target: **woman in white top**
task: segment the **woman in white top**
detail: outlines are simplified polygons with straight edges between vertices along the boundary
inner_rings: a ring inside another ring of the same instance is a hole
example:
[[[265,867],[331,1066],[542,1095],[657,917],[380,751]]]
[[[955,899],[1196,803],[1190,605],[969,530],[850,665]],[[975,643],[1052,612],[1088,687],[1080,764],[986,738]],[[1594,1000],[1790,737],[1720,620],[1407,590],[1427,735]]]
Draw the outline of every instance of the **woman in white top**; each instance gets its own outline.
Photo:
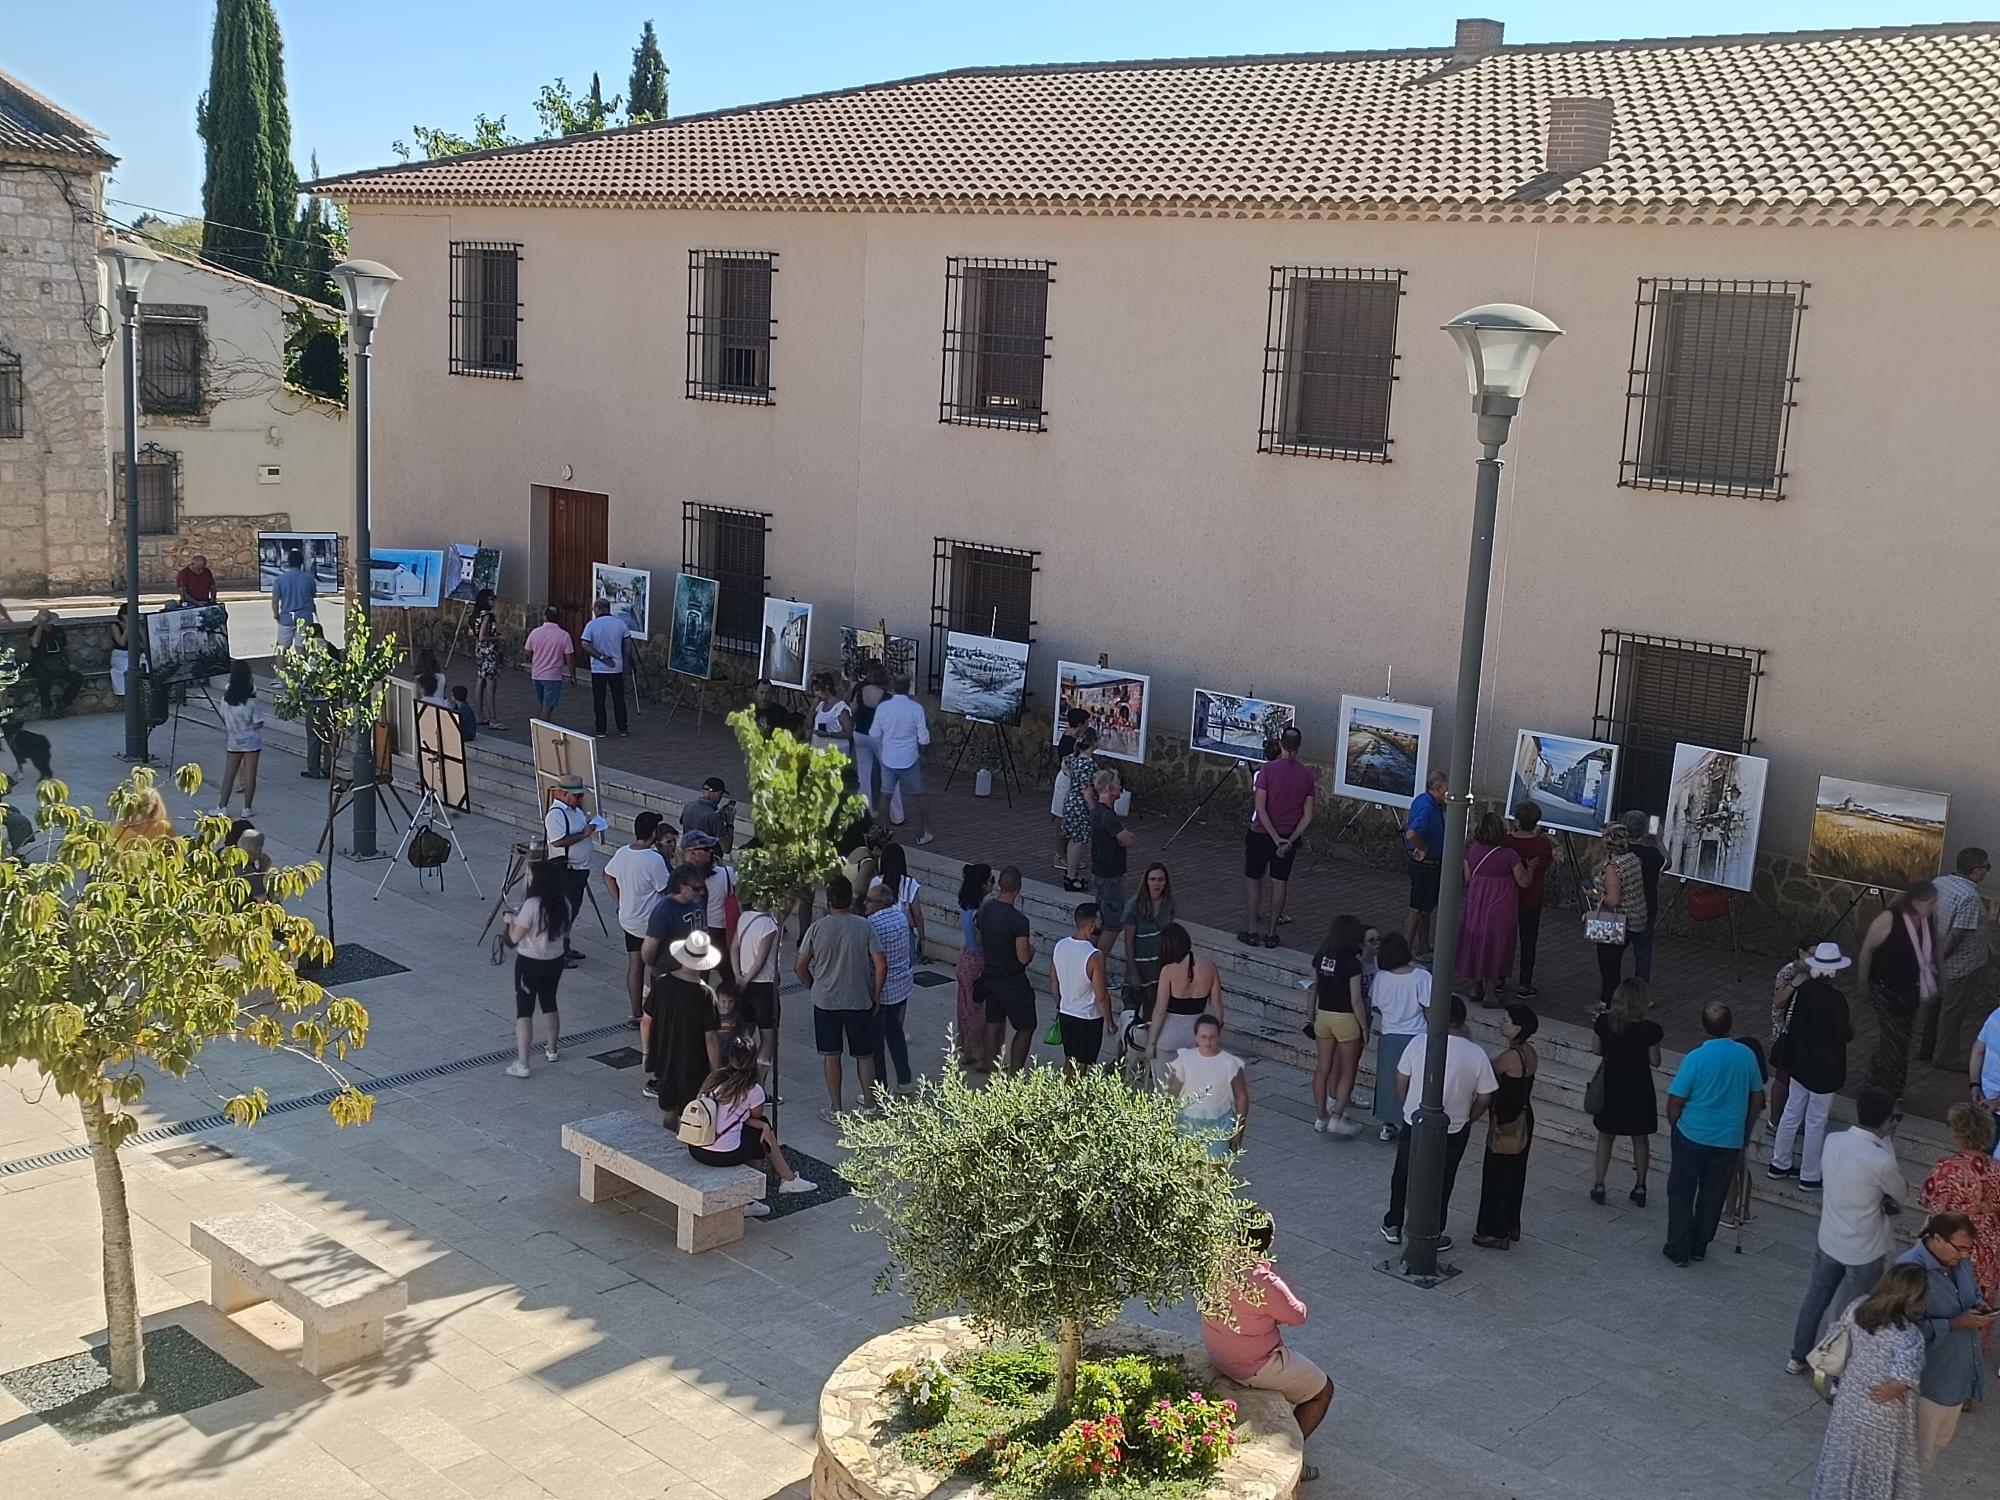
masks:
[[[739,1011],[747,1010],[757,1029],[762,1066],[769,1072],[775,1057],[780,1017],[778,993],[778,957],[780,930],[777,920],[768,912],[747,906],[740,909],[731,960],[737,983]]]
[[[217,811],[227,815],[232,791],[240,773],[243,785],[243,813],[246,818],[253,814],[258,764],[262,748],[261,729],[267,718],[263,706],[256,696],[254,683],[249,665],[240,662],[233,664],[220,711],[226,736],[224,770],[219,789]]]
[[[1075,907],[1075,935],[1056,942],[1051,956],[1050,989],[1056,1004],[1059,1032],[1068,1071],[1074,1076],[1097,1064],[1107,1028],[1114,1018],[1105,969],[1105,959],[1099,943],[1103,927],[1101,908],[1092,901]]]
[[[572,914],[567,892],[565,864],[560,858],[539,860],[530,866],[526,900],[507,920],[507,940],[515,949],[516,1045],[518,1058],[504,1070],[510,1077],[528,1078],[533,1013],[538,1004],[546,1020],[545,1061],[558,1061],[559,1021],[556,1005],[557,989],[565,966],[563,958]]]
[[[1426,1031],[1426,1014],[1431,1000],[1432,975],[1414,963],[1406,937],[1392,930],[1382,935],[1379,946],[1377,971],[1368,989],[1368,1004],[1378,1017],[1374,1113],[1379,1123],[1379,1140],[1393,1141],[1402,1123],[1402,1110],[1393,1083],[1400,1058],[1411,1037]]]
[[[1209,1155],[1222,1158],[1241,1149],[1250,1103],[1242,1060],[1220,1048],[1221,1021],[1213,1015],[1202,1015],[1195,1024],[1195,1046],[1180,1050],[1168,1066],[1166,1078],[1168,1092],[1180,1101],[1180,1119],[1184,1129],[1207,1136]]]
[[[817,700],[813,718],[812,743],[815,748],[834,747],[853,758],[854,752],[853,716],[851,706],[839,696],[836,679],[831,671],[822,671],[812,676],[811,689]]]
[[[700,1086],[699,1096],[707,1099],[715,1112],[716,1135],[710,1147],[688,1145],[689,1155],[701,1164],[716,1166],[768,1165],[779,1180],[779,1193],[789,1195],[813,1192],[818,1184],[799,1175],[785,1159],[774,1127],[762,1114],[768,1096],[760,1081],[760,1061],[757,1047],[746,1034],[731,1036],[719,1065]],[[766,1217],[771,1210],[761,1198],[744,1206],[749,1217]]]

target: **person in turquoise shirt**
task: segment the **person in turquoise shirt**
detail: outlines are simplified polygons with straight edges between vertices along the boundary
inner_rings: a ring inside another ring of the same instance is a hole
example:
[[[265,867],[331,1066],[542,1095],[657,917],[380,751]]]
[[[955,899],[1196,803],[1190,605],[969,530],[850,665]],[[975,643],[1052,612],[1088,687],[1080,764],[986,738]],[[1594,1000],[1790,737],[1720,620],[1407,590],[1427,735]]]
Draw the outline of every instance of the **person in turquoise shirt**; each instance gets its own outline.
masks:
[[[1919,1460],[1927,1475],[1955,1431],[1965,1403],[1983,1401],[1985,1393],[1980,1337],[1996,1316],[1985,1309],[1970,1263],[1978,1239],[1973,1222],[1965,1214],[1946,1212],[1933,1215],[1922,1228],[1918,1243],[1899,1257],[1897,1262],[1917,1265],[1926,1273],[1929,1290],[1923,1318],[1926,1355],[1919,1391],[1917,1426]]]
[[[1750,1123],[1763,1108],[1763,1074],[1754,1053],[1730,1037],[1734,1019],[1728,1006],[1717,1002],[1705,1007],[1702,1018],[1708,1040],[1685,1057],[1669,1087],[1667,1112],[1672,1132],[1668,1200],[1668,1236],[1662,1252],[1680,1268],[1703,1258],[1714,1237],[1730,1182],[1734,1176]]]

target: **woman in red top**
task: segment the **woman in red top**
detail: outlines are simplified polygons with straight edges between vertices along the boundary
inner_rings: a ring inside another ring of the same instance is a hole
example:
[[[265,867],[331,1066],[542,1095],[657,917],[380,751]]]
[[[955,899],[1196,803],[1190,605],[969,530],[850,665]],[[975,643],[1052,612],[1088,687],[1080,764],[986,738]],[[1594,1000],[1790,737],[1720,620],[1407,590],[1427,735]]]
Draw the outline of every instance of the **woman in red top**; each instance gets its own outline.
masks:
[[[1541,828],[1541,808],[1531,800],[1524,800],[1512,810],[1513,827],[1505,836],[1505,844],[1514,850],[1530,873],[1530,881],[1521,889],[1518,899],[1519,994],[1524,998],[1536,997],[1538,989],[1533,982],[1537,953],[1539,931],[1548,873],[1553,861],[1553,845]]]
[[[1250,1270],[1243,1285],[1233,1292],[1227,1313],[1203,1316],[1203,1344],[1216,1373],[1243,1386],[1276,1391],[1290,1401],[1304,1441],[1324,1419],[1335,1393],[1333,1383],[1313,1361],[1284,1347],[1281,1326],[1303,1326],[1308,1310],[1265,1258]],[[1266,1213],[1246,1228],[1245,1243],[1261,1254],[1268,1254],[1273,1238],[1273,1223]],[[1319,1478],[1316,1466],[1303,1465],[1300,1478],[1307,1482]]]
[[[1920,1201],[1928,1213],[1958,1212],[1971,1219],[1978,1238],[1970,1259],[1982,1300],[1989,1306],[2000,1305],[2000,1161],[1991,1156],[1996,1132],[1989,1114],[1964,1101],[1949,1108],[1946,1123],[1957,1152],[1940,1160],[1925,1179]],[[1989,1324],[1980,1336],[1988,1356],[1993,1351],[1993,1326]]]

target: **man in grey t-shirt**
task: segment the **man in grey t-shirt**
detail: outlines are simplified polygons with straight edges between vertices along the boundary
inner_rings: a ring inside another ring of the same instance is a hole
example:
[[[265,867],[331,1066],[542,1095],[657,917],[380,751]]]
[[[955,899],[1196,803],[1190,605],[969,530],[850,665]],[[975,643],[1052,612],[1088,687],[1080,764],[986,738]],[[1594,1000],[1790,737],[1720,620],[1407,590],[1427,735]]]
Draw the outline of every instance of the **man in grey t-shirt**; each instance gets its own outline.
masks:
[[[852,912],[853,888],[846,876],[837,873],[827,881],[828,912],[809,927],[800,942],[796,964],[797,977],[811,988],[817,1049],[822,1059],[830,1106],[820,1118],[834,1124],[842,1108],[842,1044],[855,1062],[864,1102],[875,1085],[874,1057],[880,996],[887,977],[887,960],[872,924]]]
[[[303,549],[291,547],[286,554],[287,567],[275,578],[271,592],[273,613],[278,625],[278,644],[283,649],[289,649],[295,644],[297,627],[301,622],[316,621],[316,585],[313,576],[305,570]]]

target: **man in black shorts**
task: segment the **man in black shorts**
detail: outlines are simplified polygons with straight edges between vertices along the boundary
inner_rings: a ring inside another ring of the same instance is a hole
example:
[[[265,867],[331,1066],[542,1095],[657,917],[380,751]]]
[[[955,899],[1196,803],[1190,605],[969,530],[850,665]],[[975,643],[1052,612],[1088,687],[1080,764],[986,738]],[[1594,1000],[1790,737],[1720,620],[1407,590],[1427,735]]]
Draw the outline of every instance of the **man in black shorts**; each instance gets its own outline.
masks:
[[[999,874],[996,894],[983,904],[975,918],[975,931],[986,960],[981,982],[987,1026],[983,1056],[985,1069],[990,1071],[999,1061],[1004,1033],[1011,1026],[1013,1033],[1008,1051],[1008,1070],[1017,1072],[1027,1061],[1036,1030],[1035,994],[1027,973],[1034,951],[1029,919],[1017,907],[1023,884],[1019,867],[1007,866]]]
[[[1253,782],[1253,812],[1245,843],[1245,928],[1236,935],[1240,945],[1278,947],[1277,929],[1284,919],[1290,873],[1298,851],[1313,820],[1316,778],[1298,758],[1303,738],[1295,726],[1287,726],[1278,738],[1279,753],[1258,770]],[[1262,914],[1266,878],[1270,884],[1268,923]]]
[[[1431,770],[1425,791],[1413,798],[1403,836],[1409,859],[1409,907],[1403,931],[1413,955],[1422,958],[1431,952],[1433,938],[1432,919],[1439,900],[1445,833],[1446,804],[1449,778],[1443,770]]]
[[[825,886],[829,910],[809,927],[800,941],[795,967],[799,979],[811,989],[816,1047],[821,1057],[830,1104],[820,1118],[835,1124],[842,1109],[842,1046],[854,1060],[860,1092],[859,1105],[871,1101],[875,1084],[873,1057],[879,1022],[880,995],[887,976],[887,960],[872,924],[852,912],[853,884],[842,874],[832,874]]]

